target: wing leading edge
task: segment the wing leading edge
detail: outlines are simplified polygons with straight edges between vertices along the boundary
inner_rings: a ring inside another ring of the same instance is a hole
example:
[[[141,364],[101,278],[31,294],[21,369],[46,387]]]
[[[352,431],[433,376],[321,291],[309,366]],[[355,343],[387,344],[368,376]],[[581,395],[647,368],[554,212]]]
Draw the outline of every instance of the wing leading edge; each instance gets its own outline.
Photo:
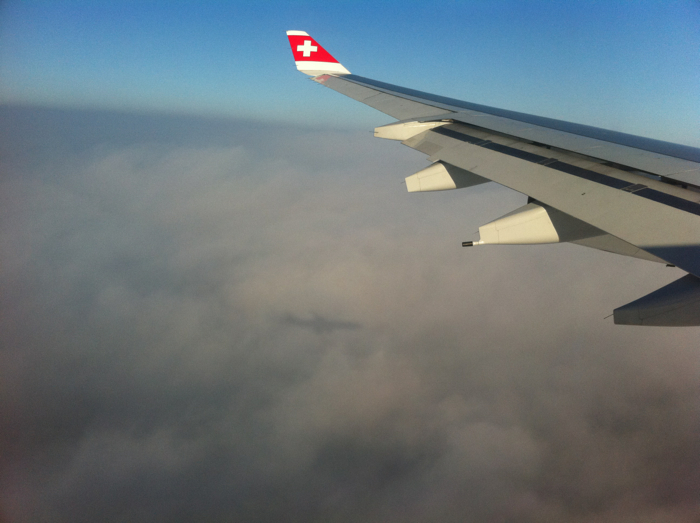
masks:
[[[342,72],[334,71],[340,64],[331,57],[331,62],[314,62],[313,71],[296,66],[319,83],[396,118],[398,122],[375,129],[375,136],[396,140],[427,155],[432,165],[406,179],[409,192],[419,192],[460,188],[493,181],[527,195],[529,199],[526,205],[479,229],[479,240],[462,245],[519,244],[569,242],[621,254],[674,265],[686,271],[689,275],[660,290],[614,311],[617,324],[654,325],[700,325],[700,149],[567,122],[499,109],[434,95],[353,75],[342,66]],[[292,49],[313,46],[318,48],[318,61],[329,55],[314,39],[310,44],[293,42],[290,34]]]

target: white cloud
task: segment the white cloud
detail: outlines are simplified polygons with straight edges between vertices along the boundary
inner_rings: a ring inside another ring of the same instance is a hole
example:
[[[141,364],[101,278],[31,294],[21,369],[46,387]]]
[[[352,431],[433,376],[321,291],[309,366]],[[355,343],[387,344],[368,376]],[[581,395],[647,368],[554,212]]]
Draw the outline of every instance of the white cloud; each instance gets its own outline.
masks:
[[[286,138],[262,127],[244,134],[234,125],[215,146],[153,139],[155,143],[87,146],[79,153],[55,152],[55,161],[32,166],[28,158],[4,184],[2,298],[1,413],[13,428],[0,442],[11,451],[1,457],[0,504],[10,521],[42,513],[46,520],[81,519],[175,520],[237,518],[249,521],[312,519],[407,521],[463,521],[502,516],[526,521],[550,518],[573,521],[632,520],[643,512],[662,520],[693,521],[698,511],[693,490],[699,445],[695,404],[698,370],[694,330],[620,328],[602,319],[611,309],[679,276],[676,271],[571,246],[461,249],[458,244],[480,225],[519,205],[522,197],[495,187],[416,196],[407,194],[399,181],[425,164],[413,152],[362,135],[303,131]],[[355,329],[302,329],[284,317],[305,318],[356,325]]]

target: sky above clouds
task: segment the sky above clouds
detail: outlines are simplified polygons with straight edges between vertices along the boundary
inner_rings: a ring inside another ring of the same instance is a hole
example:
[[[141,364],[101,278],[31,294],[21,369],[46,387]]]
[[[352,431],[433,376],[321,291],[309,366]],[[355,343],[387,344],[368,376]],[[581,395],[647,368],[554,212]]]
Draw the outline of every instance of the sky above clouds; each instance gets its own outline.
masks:
[[[270,122],[310,122],[328,127],[366,128],[377,124],[377,112],[324,90],[312,87],[294,67],[284,31],[295,28],[309,32],[351,71],[367,77],[469,101],[697,146],[700,142],[697,54],[700,43],[700,9],[695,1],[612,1],[556,2],[552,1],[438,2],[391,1],[381,2],[169,2],[8,0],[0,5],[0,100],[15,103],[121,109],[154,110],[241,117]]]
[[[222,521],[692,523],[700,519],[700,363],[697,328],[637,328],[612,325],[611,311],[682,276],[675,268],[567,245],[461,249],[479,227],[525,203],[524,196],[493,184],[432,194],[407,194],[402,179],[427,165],[425,155],[368,133],[388,117],[311,83],[295,70],[283,31],[296,28],[309,31],[354,73],[458,98],[697,145],[697,4],[581,2],[572,7],[553,2],[393,3],[194,4],[10,1],[0,4],[0,394],[0,522]]]

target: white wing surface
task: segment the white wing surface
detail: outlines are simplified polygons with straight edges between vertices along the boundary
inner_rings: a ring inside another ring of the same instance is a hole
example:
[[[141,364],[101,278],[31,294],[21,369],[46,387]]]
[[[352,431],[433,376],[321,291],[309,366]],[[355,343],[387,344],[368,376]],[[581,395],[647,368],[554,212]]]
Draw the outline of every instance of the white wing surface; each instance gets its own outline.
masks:
[[[676,266],[688,272],[687,276],[649,295],[614,311],[616,324],[659,325],[700,325],[700,149],[452,99],[384,83],[352,74],[303,31],[289,31],[288,35],[298,69],[313,76],[314,81],[396,118],[398,122],[375,129],[375,136],[399,141],[427,155],[432,165],[406,179],[409,192],[457,189],[493,181],[529,196],[527,204],[503,217],[479,228],[479,240],[462,245],[517,244],[568,242]]]

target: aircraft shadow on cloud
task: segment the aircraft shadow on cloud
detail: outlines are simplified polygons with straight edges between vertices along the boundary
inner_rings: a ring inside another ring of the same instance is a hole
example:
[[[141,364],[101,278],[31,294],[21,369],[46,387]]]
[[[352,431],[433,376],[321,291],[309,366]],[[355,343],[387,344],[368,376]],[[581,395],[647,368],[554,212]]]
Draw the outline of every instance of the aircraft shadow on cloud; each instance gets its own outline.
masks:
[[[282,323],[292,325],[311,330],[317,334],[324,334],[333,332],[339,330],[356,330],[362,327],[359,323],[347,321],[331,320],[314,313],[310,319],[301,318],[291,314],[287,314],[282,319]]]
[[[397,122],[374,129],[375,137],[396,140],[427,155],[432,165],[406,178],[408,192],[424,192],[465,188],[492,181],[527,195],[527,204],[479,228],[479,240],[463,242],[464,247],[505,244],[536,244],[566,242],[679,267],[689,274],[646,296],[614,310],[615,324],[669,326],[700,326],[700,149],[548,118],[499,109],[435,95],[358,76],[351,73],[304,31],[287,31],[297,69],[313,77],[314,81],[396,118]]]

